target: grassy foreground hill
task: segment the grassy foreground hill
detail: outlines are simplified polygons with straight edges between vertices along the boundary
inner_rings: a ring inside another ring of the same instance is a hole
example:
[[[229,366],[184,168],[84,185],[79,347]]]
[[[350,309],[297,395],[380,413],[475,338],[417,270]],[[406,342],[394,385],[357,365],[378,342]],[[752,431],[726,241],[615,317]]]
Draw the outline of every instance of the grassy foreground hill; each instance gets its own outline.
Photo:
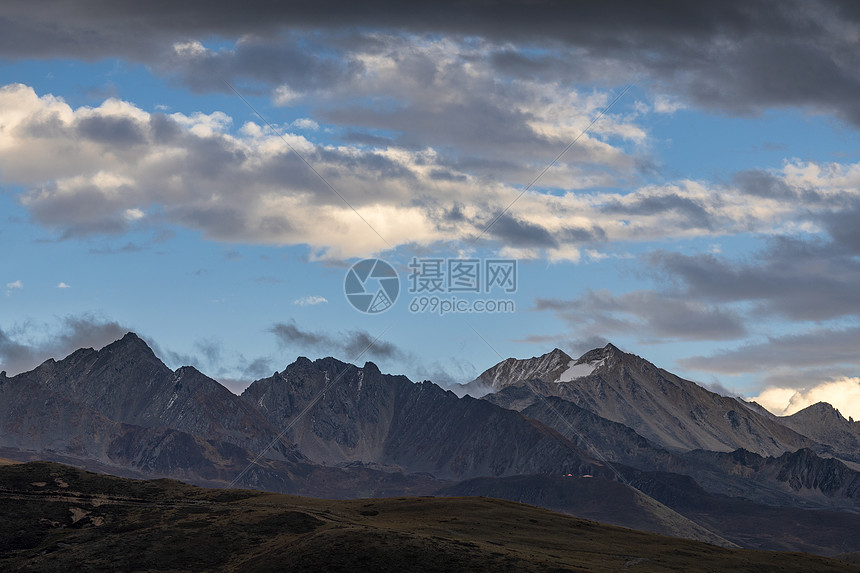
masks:
[[[0,571],[64,571],[77,570],[156,571],[509,571],[856,571],[860,568],[844,562],[805,554],[731,549],[600,524],[509,501],[475,497],[445,498],[422,497],[335,501],[242,490],[205,489],[170,480],[138,481],[95,474],[55,463],[33,462],[0,467]]]

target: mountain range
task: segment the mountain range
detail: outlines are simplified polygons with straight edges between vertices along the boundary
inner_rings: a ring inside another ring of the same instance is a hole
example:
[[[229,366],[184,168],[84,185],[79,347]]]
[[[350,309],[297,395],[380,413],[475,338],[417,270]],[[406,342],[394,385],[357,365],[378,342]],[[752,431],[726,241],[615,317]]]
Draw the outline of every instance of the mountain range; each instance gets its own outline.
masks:
[[[17,460],[52,460],[126,477],[169,477],[204,486],[237,486],[330,498],[347,498],[416,495],[484,495],[519,501],[604,522],[733,547],[806,551],[829,555],[860,550],[860,499],[860,423],[846,419],[828,404],[817,404],[789,417],[776,417],[754,403],[716,394],[609,344],[574,359],[558,349],[530,360],[506,359],[455,393],[428,381],[416,383],[403,376],[384,374],[370,361],[360,367],[333,359],[299,359],[270,377],[255,381],[239,396],[192,367],[169,370],[141,338],[132,333],[100,350],[82,349],[61,360],[48,360],[33,370],[11,377],[0,373],[0,456]]]

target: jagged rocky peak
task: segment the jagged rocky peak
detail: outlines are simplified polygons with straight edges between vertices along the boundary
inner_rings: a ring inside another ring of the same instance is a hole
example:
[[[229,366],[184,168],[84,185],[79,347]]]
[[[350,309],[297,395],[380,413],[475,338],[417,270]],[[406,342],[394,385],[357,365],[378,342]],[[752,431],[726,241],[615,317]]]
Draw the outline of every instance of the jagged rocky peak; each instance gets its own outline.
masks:
[[[139,353],[149,355],[155,357],[154,353],[144,340],[139,337],[135,332],[127,332],[122,338],[104,347],[101,351],[131,353]]]
[[[591,362],[613,357],[621,357],[626,354],[611,343],[607,343],[604,347],[591,350],[582,355],[577,361],[579,363]]]
[[[278,394],[295,391],[300,388],[304,391],[320,390],[333,380],[339,380],[338,385],[347,385],[352,381],[381,378],[383,376],[377,366],[371,362],[366,362],[362,368],[332,357],[328,357],[312,360],[306,357],[300,356],[280,372],[276,372],[270,377],[257,380],[248,386],[243,392],[241,396],[245,399],[257,404],[264,396],[271,393]]]
[[[614,365],[623,359],[626,355],[611,343],[602,348],[597,348],[585,353],[579,359],[575,359],[557,347],[547,354],[527,359],[509,358],[488,369],[473,381],[464,386],[466,392],[475,395],[483,395],[489,392],[496,392],[504,388],[524,381],[539,380],[548,383],[561,383],[570,382],[591,374],[603,367]]]
[[[134,359],[138,361],[155,362],[161,364],[161,361],[155,353],[143,339],[133,332],[127,332],[123,337],[109,344],[97,352],[90,349],[79,350],[79,352],[98,354],[103,359],[108,356],[117,360],[123,360]]]
[[[290,371],[295,370],[302,370],[314,367],[314,361],[304,356],[298,356],[295,361],[287,365],[280,373],[282,376],[286,376]],[[279,374],[277,371],[275,374]]]
[[[530,370],[537,374],[546,374],[554,371],[563,366],[567,365],[572,359],[567,353],[555,347],[551,352],[540,356],[525,360],[515,360],[512,364],[519,367],[524,372]]]
[[[133,332],[128,332],[122,338],[83,358],[80,362],[81,365],[91,362],[94,370],[112,378],[116,378],[116,372],[123,372],[123,376],[118,377],[126,382],[148,379],[155,379],[172,375],[173,371],[163,363],[145,341]],[[112,372],[111,368],[117,369]]]
[[[499,363],[482,373],[475,381],[496,390],[511,384],[526,380],[540,379],[550,381],[559,372],[565,369],[573,359],[560,349],[557,348],[547,354],[527,359],[521,359],[509,358]]]
[[[813,418],[846,420],[839,411],[830,404],[825,402],[818,402],[791,415],[790,417],[796,419],[806,419]]]
[[[566,369],[561,372],[555,382],[562,383],[571,382],[590,375],[603,368],[611,367],[621,360],[625,354],[610,342],[604,347],[591,350],[582,355],[579,359],[570,361]]]
[[[558,361],[572,358],[566,353],[558,348],[554,348],[552,351],[537,358],[553,361]]]
[[[293,372],[297,372],[310,370],[321,371],[336,371],[341,369],[350,365],[330,356],[313,360],[303,356],[299,356],[295,361],[287,366],[283,371],[284,375]]]

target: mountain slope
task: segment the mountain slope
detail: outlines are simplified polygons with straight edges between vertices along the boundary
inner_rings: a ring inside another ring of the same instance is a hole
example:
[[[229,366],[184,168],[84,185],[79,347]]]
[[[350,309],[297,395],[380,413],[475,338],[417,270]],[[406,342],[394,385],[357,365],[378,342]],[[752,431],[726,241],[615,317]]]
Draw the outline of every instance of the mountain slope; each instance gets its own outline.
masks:
[[[142,426],[114,421],[93,408],[74,401],[61,393],[61,386],[54,390],[39,380],[22,376],[5,381],[0,387],[0,447],[9,448],[9,455],[19,451],[19,457],[28,458],[27,452],[41,452],[43,457],[74,458],[84,465],[95,464],[157,476],[171,475],[181,479],[228,481],[253,459],[253,453],[235,444],[203,435],[195,435],[165,426]],[[291,460],[301,459],[295,452],[290,452]]]
[[[129,332],[121,339],[99,350],[80,349],[61,361],[49,360],[33,370],[5,380],[0,388],[7,393],[33,392],[34,385],[95,412],[112,421],[144,427],[166,427],[253,449],[260,449],[277,435],[277,431],[254,409],[217,382],[205,376],[192,367],[184,367],[173,372],[161,362],[143,340]],[[289,446],[282,444],[272,450],[272,456],[286,455]]]
[[[489,393],[500,391],[514,381],[528,380],[542,378],[555,380],[567,369],[572,360],[570,356],[557,348],[542,356],[521,360],[513,358],[509,358],[484,371],[479,377],[467,384],[463,385],[463,391],[474,397],[480,397]]]
[[[835,459],[822,458],[809,449],[787,452],[778,458],[760,456],[742,449],[730,453],[695,450],[682,454],[675,454],[657,447],[628,427],[602,418],[561,398],[550,395],[523,409],[522,413],[551,427],[598,458],[644,470],[670,472],[692,476],[710,493],[744,497],[758,502],[781,506],[858,508],[858,473]],[[485,400],[521,403],[535,396],[532,390],[522,385],[508,386],[497,394],[486,396]]]
[[[860,462],[860,421],[847,420],[831,405],[823,402],[819,402],[789,416],[777,418],[780,423],[818,442],[830,446],[830,453],[844,459],[855,462]]]
[[[494,383],[500,388],[520,384],[546,396],[558,396],[609,420],[624,424],[653,443],[671,451],[680,452],[696,449],[727,451],[743,448],[765,455],[780,455],[784,452],[817,445],[814,441],[749,408],[735,399],[719,395],[657,367],[638,356],[625,353],[610,344],[603,348],[590,351],[560,371],[554,366],[548,372],[530,371],[534,379],[497,378]],[[513,400],[504,396],[491,398],[496,404],[521,410],[537,402],[538,398]],[[518,375],[521,369],[509,364],[507,370]],[[543,356],[541,360],[530,359],[526,362],[544,362]]]
[[[617,482],[600,478],[573,476],[522,475],[500,478],[476,478],[464,481],[443,489],[440,494],[446,496],[486,496],[519,502],[602,522],[671,536],[702,541],[725,547],[738,547],[730,542],[698,525],[652,498],[633,488]]]
[[[820,457],[810,449],[802,449],[795,452],[787,452],[778,457],[764,457],[745,450],[737,450],[731,453],[695,451],[683,455],[683,459],[688,463],[682,472],[692,476],[707,490],[751,499],[773,505],[805,507],[823,507],[848,508],[860,511],[860,473],[848,467],[837,459]]]
[[[554,396],[538,398],[530,387],[525,385],[507,386],[498,393],[485,396],[485,400],[498,405],[520,405],[521,413],[554,429],[595,457],[645,470],[676,471],[685,464],[680,457],[652,444],[629,427],[602,417],[567,400]]]
[[[334,464],[358,461],[411,472],[427,472],[446,479],[459,479],[481,475],[511,475],[519,473],[592,473],[601,471],[582,450],[556,432],[515,412],[467,396],[461,399],[429,382],[415,384],[402,376],[383,375],[371,362],[360,368],[329,358],[313,361],[302,358],[274,376],[256,381],[243,392],[242,398],[257,408],[273,425],[288,428],[286,437],[311,459],[320,463]],[[305,408],[310,408],[302,418],[297,417]],[[317,404],[312,401],[325,389]]]
[[[83,348],[61,361],[49,360],[31,372],[0,380],[0,445],[6,455],[21,459],[53,459],[122,475],[171,477],[209,486],[226,486],[247,467],[240,484],[275,491],[340,497],[429,493],[444,483],[427,477],[388,473],[359,465],[347,470],[317,466],[282,439],[259,460],[256,454],[273,441],[278,432],[255,409],[210,378],[187,366],[171,372],[136,335],[131,334],[99,351]],[[119,421],[109,416],[125,418]]]
[[[803,551],[826,555],[832,555],[860,551],[860,539],[855,533],[860,530],[860,514],[852,511],[836,511],[828,509],[806,509],[794,507],[781,507],[757,503],[746,499],[708,493],[691,477],[662,472],[626,472],[630,485],[712,532],[743,547],[784,551]]]

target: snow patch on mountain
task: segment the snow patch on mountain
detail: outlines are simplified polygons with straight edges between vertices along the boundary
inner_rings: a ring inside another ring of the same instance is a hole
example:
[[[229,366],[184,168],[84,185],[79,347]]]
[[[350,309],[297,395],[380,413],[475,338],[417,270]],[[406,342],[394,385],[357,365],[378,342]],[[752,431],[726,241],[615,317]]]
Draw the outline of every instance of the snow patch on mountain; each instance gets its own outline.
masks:
[[[556,383],[566,383],[589,375],[604,364],[605,358],[604,359],[587,362],[580,362],[571,360],[568,367],[559,377],[556,381]]]

